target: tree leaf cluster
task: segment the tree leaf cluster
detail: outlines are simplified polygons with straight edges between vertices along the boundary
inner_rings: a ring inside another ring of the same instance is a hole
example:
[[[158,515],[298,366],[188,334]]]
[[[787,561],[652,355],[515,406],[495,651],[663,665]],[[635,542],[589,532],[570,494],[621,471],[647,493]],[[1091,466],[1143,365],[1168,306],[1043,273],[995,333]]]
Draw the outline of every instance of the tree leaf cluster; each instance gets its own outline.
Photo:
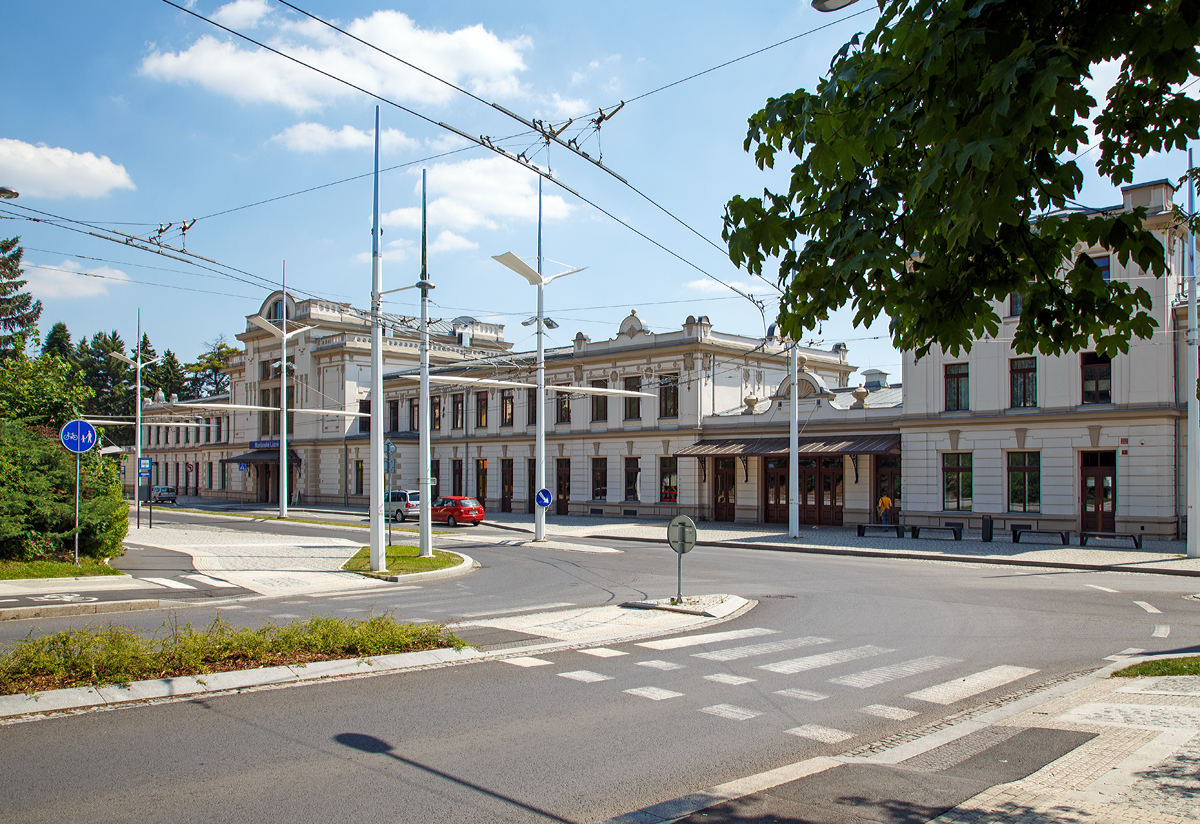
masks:
[[[774,99],[750,118],[745,147],[763,170],[793,159],[788,190],[731,199],[726,206],[723,232],[732,262],[760,275],[775,260],[783,288],[779,321],[795,339],[847,303],[855,307],[855,323],[866,325],[886,313],[894,346],[922,356],[936,345],[955,354],[1001,329],[995,304],[1019,292],[1025,306],[1012,341],[1016,351],[1057,354],[1094,345],[1109,354],[1127,350],[1131,337],[1153,333],[1150,293],[1120,279],[1106,282],[1085,249],[1099,247],[1157,277],[1166,272],[1165,249],[1145,224],[1146,210],[1118,213],[1082,208],[1077,199],[1084,177],[1074,157],[1087,148],[1087,119],[1092,116],[1100,138],[1098,170],[1116,185],[1131,181],[1135,160],[1149,152],[1184,146],[1200,128],[1200,103],[1177,89],[1200,74],[1200,5],[1193,0],[880,0],[881,16],[873,31],[842,46],[814,93],[801,89]],[[1121,73],[1102,105],[1083,86],[1098,63],[1119,60]]]

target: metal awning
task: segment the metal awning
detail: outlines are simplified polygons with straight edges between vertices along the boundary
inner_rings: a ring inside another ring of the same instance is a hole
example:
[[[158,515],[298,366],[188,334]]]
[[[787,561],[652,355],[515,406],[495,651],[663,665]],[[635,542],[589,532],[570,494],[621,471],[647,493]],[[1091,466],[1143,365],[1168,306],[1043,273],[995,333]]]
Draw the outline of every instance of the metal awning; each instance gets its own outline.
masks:
[[[701,440],[674,453],[675,457],[735,457],[788,455],[789,449],[789,437],[758,437],[714,440]],[[900,455],[900,434],[885,434],[850,437],[834,436],[819,438],[803,437],[798,440],[798,451],[802,454],[855,454]]]
[[[279,464],[279,449],[268,449],[266,450],[255,450],[236,457],[225,458],[220,460],[220,464],[239,463],[262,464]],[[300,457],[293,449],[288,449],[288,466],[299,466],[302,462]]]

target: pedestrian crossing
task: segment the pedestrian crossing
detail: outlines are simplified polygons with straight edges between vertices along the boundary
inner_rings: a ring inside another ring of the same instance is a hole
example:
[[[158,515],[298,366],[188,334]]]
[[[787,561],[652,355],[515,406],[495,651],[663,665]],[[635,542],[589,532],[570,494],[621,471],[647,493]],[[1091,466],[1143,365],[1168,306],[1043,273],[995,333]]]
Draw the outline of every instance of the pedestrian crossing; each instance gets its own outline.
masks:
[[[555,651],[503,659],[505,663],[534,672],[552,673],[578,686],[563,689],[589,689],[589,696],[618,694],[681,708],[693,700],[692,710],[723,721],[758,725],[783,716],[786,723],[778,727],[784,734],[820,744],[840,744],[877,727],[879,721],[904,722],[1014,683],[1037,673],[1038,669],[1008,664],[965,673],[963,659],[940,655],[905,656],[905,651],[871,644],[845,645],[832,638],[813,636],[782,637],[746,644],[737,642],[781,634],[777,630],[759,627],[645,641],[620,649],[601,647]],[[796,649],[829,646],[820,652],[794,657]],[[871,695],[876,702],[853,706],[856,696]],[[589,657],[589,669],[577,669],[581,654]],[[819,722],[832,721],[844,730]],[[856,732],[854,718],[862,719]]]

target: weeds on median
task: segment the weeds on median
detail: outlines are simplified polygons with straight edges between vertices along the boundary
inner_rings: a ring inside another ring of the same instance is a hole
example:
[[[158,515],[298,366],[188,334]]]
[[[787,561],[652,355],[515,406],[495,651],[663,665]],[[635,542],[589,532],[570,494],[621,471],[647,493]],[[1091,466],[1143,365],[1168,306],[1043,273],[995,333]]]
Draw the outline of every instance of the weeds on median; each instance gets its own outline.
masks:
[[[43,636],[30,636],[0,648],[0,694],[30,693],[52,689],[83,686],[126,685],[133,681],[369,656],[451,647],[459,650],[466,644],[440,624],[399,623],[390,613],[363,619],[342,619],[317,616],[284,624],[271,623],[256,629],[235,626],[218,616],[208,626],[198,630],[169,620],[150,637],[120,625],[70,629]]]

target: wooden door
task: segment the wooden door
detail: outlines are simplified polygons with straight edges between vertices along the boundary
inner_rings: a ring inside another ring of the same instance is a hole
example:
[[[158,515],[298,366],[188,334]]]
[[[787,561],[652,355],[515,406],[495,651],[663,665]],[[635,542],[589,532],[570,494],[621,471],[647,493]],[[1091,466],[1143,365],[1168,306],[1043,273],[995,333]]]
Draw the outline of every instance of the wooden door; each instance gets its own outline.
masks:
[[[901,456],[877,456],[876,461],[876,475],[875,496],[872,505],[872,522],[879,522],[878,501],[885,496],[891,499],[892,505],[889,515],[889,524],[895,524],[899,523],[901,508]]]
[[[500,512],[511,512],[512,508],[514,463],[513,459],[506,458],[501,460],[500,502]]]
[[[765,494],[764,511],[764,518],[766,523],[789,523],[788,503],[789,488],[788,471],[789,458],[767,458],[764,462],[764,490]]]
[[[463,489],[464,478],[463,477],[463,459],[454,459],[452,462],[452,487],[451,496],[461,496],[464,494]]]
[[[816,524],[820,522],[817,490],[818,486],[818,477],[817,460],[813,458],[808,458],[801,456],[798,461],[799,505],[799,519],[801,524]]]
[[[1081,531],[1115,532],[1116,470],[1115,451],[1081,452],[1081,474],[1080,527]]]
[[[844,486],[843,479],[842,456],[832,458],[826,457],[821,459],[820,474],[820,508],[819,521],[821,525],[841,526],[843,522]]]
[[[714,488],[714,521],[735,521],[736,511],[736,458],[717,458],[715,462],[713,490]]]
[[[560,458],[556,462],[556,477],[557,475],[555,502],[555,511],[557,515],[565,515],[569,514],[571,472],[570,467],[570,459]]]

